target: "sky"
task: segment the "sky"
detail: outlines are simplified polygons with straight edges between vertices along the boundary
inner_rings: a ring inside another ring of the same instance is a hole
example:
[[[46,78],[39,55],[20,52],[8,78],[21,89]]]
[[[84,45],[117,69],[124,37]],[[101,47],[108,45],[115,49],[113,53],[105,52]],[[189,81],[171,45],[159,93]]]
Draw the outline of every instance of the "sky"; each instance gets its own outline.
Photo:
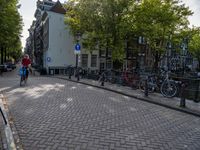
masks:
[[[28,29],[29,29],[32,23],[32,22],[35,18],[34,19],[34,15],[36,8],[36,4],[37,0],[19,0],[19,4],[21,4],[21,9],[20,7],[19,11],[23,19],[23,23],[24,23],[22,35],[21,42],[22,40],[22,46],[25,47],[26,41],[26,40],[29,35]],[[61,3],[63,3],[67,0],[60,0]],[[57,0],[52,0],[55,1]]]
[[[20,7],[19,11],[23,19],[24,24],[23,28],[22,39],[22,46],[24,47],[26,42],[26,38],[29,36],[28,29],[29,29],[31,25],[33,20],[34,20],[34,13],[36,9],[36,4],[37,0],[20,0],[19,3],[20,5],[21,3],[21,9]],[[192,11],[194,12],[193,16],[189,17],[189,18],[191,25],[200,26],[200,0],[181,0],[187,5],[185,6],[189,6]],[[67,0],[60,0],[62,3]]]

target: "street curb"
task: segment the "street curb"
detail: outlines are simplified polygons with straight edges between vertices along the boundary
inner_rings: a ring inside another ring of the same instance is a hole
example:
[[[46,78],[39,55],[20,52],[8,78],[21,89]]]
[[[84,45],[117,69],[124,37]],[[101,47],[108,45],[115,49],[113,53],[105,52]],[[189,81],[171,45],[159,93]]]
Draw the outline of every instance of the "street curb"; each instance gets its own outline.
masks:
[[[4,105],[6,105],[4,102],[5,97],[1,94],[0,95],[0,105],[6,119],[7,123],[7,125],[4,124],[4,132],[6,140],[6,143],[4,143],[5,145],[4,144],[4,149],[12,150],[16,150],[17,149],[16,147],[14,138],[12,128],[11,130],[11,125],[9,119],[8,112],[8,108],[5,107],[8,107]]]
[[[194,111],[196,110],[192,110],[185,108],[177,107],[169,105],[155,101],[147,99],[148,98],[143,98],[136,96],[128,94],[118,91],[104,87],[91,84],[79,81],[71,80],[66,78],[60,77],[56,77],[48,76],[48,77],[60,79],[65,80],[76,83],[78,83],[94,87],[105,90],[110,91],[114,93],[120,94],[126,96],[137,99],[138,100],[144,101],[149,103],[161,106],[167,108],[175,110],[181,112],[189,114],[195,116],[200,117],[200,112]]]

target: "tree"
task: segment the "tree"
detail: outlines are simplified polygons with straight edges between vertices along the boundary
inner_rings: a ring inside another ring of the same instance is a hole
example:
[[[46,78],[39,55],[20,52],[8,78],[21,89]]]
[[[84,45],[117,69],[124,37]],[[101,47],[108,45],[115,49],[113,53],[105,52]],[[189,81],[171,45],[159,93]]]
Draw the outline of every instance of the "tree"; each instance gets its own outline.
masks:
[[[19,48],[21,48],[21,43],[19,39],[21,34],[22,28],[22,20],[20,15],[19,14],[17,6],[18,2],[17,0],[10,0],[8,1],[0,0],[0,10],[1,8],[0,15],[0,24],[1,22],[0,31],[0,41],[1,59],[1,63],[5,62],[7,57],[8,52],[9,53],[11,57],[12,55],[11,51],[15,49],[18,51]]]
[[[191,15],[193,13],[184,4],[180,4],[180,0],[143,0],[137,7],[133,18],[136,23],[136,33],[137,33],[147,38],[148,45],[149,45],[153,55],[154,59],[154,67],[156,71],[160,60],[163,53],[165,52],[166,48],[167,42],[171,40],[171,37],[182,29],[187,28],[189,22],[187,18],[187,17]]]
[[[134,1],[132,0],[69,0],[66,4],[66,9],[68,10],[66,16],[66,23],[69,27],[74,37],[78,31],[83,35],[83,41],[91,53],[93,51],[96,43],[98,43],[99,48],[104,49],[112,49],[112,55],[114,60],[116,59],[123,60],[124,40],[126,33],[128,33],[127,29],[127,15],[130,7]]]
[[[192,54],[194,57],[195,58],[198,60],[198,65],[199,63],[198,68],[199,71],[200,69],[200,28],[193,28],[193,36],[192,34],[189,42],[189,50]]]
[[[66,4],[67,11],[66,18],[66,23],[74,35],[78,32],[84,34],[84,39],[89,47],[93,47],[93,41],[98,41],[99,47],[112,50],[112,55],[113,59],[123,60],[124,56],[124,41],[126,37],[134,36],[138,37],[141,36],[145,37],[154,57],[154,67],[157,68],[162,55],[165,51],[167,43],[171,38],[171,37],[187,27],[189,23],[187,17],[193,13],[183,4],[181,4],[179,0],[144,0],[140,1],[130,0],[69,0]]]

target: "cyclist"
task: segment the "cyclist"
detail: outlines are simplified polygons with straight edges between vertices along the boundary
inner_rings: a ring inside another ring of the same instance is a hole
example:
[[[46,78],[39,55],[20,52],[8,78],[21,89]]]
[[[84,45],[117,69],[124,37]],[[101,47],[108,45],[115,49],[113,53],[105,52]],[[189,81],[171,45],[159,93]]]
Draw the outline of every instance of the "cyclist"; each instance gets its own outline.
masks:
[[[24,55],[24,58],[22,59],[22,67],[25,67],[26,70],[26,81],[28,79],[28,75],[29,75],[29,69],[30,69],[30,71],[32,70],[30,68],[31,67],[31,61],[28,54],[27,54]],[[28,69],[29,68],[29,69]]]

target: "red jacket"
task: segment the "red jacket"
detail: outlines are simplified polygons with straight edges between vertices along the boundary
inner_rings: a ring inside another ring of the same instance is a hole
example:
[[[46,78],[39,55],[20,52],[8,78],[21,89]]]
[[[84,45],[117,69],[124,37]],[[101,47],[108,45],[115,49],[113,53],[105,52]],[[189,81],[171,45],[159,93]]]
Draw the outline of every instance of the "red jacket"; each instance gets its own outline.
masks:
[[[31,64],[31,60],[29,59],[23,58],[22,61],[22,65],[26,67],[30,66],[28,65]]]

